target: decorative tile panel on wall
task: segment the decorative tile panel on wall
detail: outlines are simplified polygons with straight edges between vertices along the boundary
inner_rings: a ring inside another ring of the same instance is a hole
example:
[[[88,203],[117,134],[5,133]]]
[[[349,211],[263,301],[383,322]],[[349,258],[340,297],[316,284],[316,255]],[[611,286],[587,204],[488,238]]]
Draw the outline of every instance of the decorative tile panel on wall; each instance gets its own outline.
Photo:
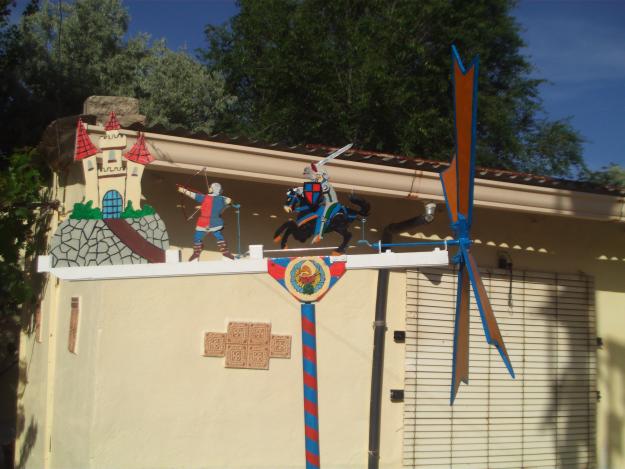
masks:
[[[77,342],[78,327],[80,310],[80,299],[77,297],[71,297],[71,310],[69,331],[68,340],[68,348],[69,352],[76,354]]]
[[[227,333],[207,332],[204,338],[204,356],[211,357],[225,357],[225,368],[256,369],[268,369],[270,358],[291,358],[291,335],[271,335],[271,323],[230,322],[227,327]]]

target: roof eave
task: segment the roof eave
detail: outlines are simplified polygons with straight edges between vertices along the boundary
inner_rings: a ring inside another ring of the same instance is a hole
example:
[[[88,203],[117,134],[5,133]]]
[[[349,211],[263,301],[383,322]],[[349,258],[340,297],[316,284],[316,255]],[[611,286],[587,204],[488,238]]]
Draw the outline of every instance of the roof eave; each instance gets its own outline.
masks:
[[[190,173],[202,168],[216,176],[290,186],[301,184],[303,168],[319,158],[307,154],[195,139],[147,132],[144,136],[156,159],[150,166],[151,169],[172,172]],[[607,221],[625,221],[625,197],[600,194],[484,179],[476,179],[475,194],[475,206],[480,207],[534,214],[553,215]],[[438,173],[434,172],[342,160],[334,160],[331,165],[332,183],[337,190],[349,191],[354,190],[358,193],[398,198],[444,201]],[[89,133],[104,133],[103,127],[88,125]],[[136,139],[137,131],[121,130],[130,139]]]

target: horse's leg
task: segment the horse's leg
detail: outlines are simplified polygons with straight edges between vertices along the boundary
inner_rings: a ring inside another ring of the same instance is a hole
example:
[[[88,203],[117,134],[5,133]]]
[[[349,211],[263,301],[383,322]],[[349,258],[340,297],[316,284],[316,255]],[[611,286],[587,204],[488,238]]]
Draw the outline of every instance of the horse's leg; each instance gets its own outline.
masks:
[[[348,244],[352,237],[351,233],[348,229],[349,223],[345,216],[338,215],[340,216],[335,217],[331,226],[332,230],[336,232],[342,236],[342,241],[336,250],[331,254],[336,255],[341,255],[345,253]]]
[[[286,249],[289,236],[293,235],[297,239],[296,233],[297,235],[298,229],[297,224],[292,220],[290,220],[290,221],[286,223],[286,227],[281,239],[280,244],[281,249]]]
[[[280,244],[284,235],[284,232],[292,221],[293,220],[289,220],[284,223],[275,231],[273,240],[275,244]]]

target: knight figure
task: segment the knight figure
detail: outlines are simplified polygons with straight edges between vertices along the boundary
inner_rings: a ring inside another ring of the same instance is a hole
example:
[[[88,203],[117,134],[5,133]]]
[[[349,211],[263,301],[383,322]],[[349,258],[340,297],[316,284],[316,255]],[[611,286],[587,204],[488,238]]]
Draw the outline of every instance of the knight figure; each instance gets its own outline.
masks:
[[[325,164],[332,160],[351,148],[353,144],[350,144],[334,152],[316,164],[312,163],[304,169],[303,175],[311,182],[305,183],[304,187],[300,187],[293,189],[301,194],[308,194],[318,192],[313,189],[320,188],[321,200],[309,200],[310,205],[318,205],[315,211],[316,221],[312,243],[315,244],[322,240],[325,227],[338,203],[338,198],[335,190],[329,180],[329,176],[327,172],[324,168]]]
[[[193,242],[193,253],[188,261],[198,260],[204,247],[203,240],[207,233],[212,233],[216,239],[218,248],[222,255],[233,260],[234,257],[229,250],[226,242],[222,233],[224,226],[224,222],[221,215],[224,209],[232,203],[231,199],[222,195],[222,189],[219,183],[215,182],[210,185],[207,195],[191,190],[179,185],[177,187],[178,192],[189,197],[201,205],[197,208],[200,214],[197,220]]]
[[[334,152],[319,162],[306,167],[303,173],[306,179],[303,185],[287,190],[284,208],[287,213],[292,213],[296,216],[288,220],[278,227],[274,234],[274,242],[280,245],[281,249],[288,249],[287,243],[290,237],[300,242],[305,242],[312,239],[312,243],[318,243],[323,237],[324,233],[336,233],[342,238],[332,255],[343,255],[352,236],[349,227],[358,217],[364,218],[368,216],[370,209],[370,203],[354,194],[349,195],[350,206],[340,203],[335,190],[329,180],[328,173],[322,168],[325,164],[351,148],[351,144]]]

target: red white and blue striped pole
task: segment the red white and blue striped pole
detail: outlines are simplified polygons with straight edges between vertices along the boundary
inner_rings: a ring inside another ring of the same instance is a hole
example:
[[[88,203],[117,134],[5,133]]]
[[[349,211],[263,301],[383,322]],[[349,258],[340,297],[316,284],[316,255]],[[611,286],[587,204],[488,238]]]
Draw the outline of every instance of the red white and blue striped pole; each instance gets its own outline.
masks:
[[[305,424],[306,469],[316,469],[320,468],[319,421],[318,400],[317,360],[316,343],[316,332],[315,305],[312,303],[301,303],[302,339],[303,365],[304,414]]]

